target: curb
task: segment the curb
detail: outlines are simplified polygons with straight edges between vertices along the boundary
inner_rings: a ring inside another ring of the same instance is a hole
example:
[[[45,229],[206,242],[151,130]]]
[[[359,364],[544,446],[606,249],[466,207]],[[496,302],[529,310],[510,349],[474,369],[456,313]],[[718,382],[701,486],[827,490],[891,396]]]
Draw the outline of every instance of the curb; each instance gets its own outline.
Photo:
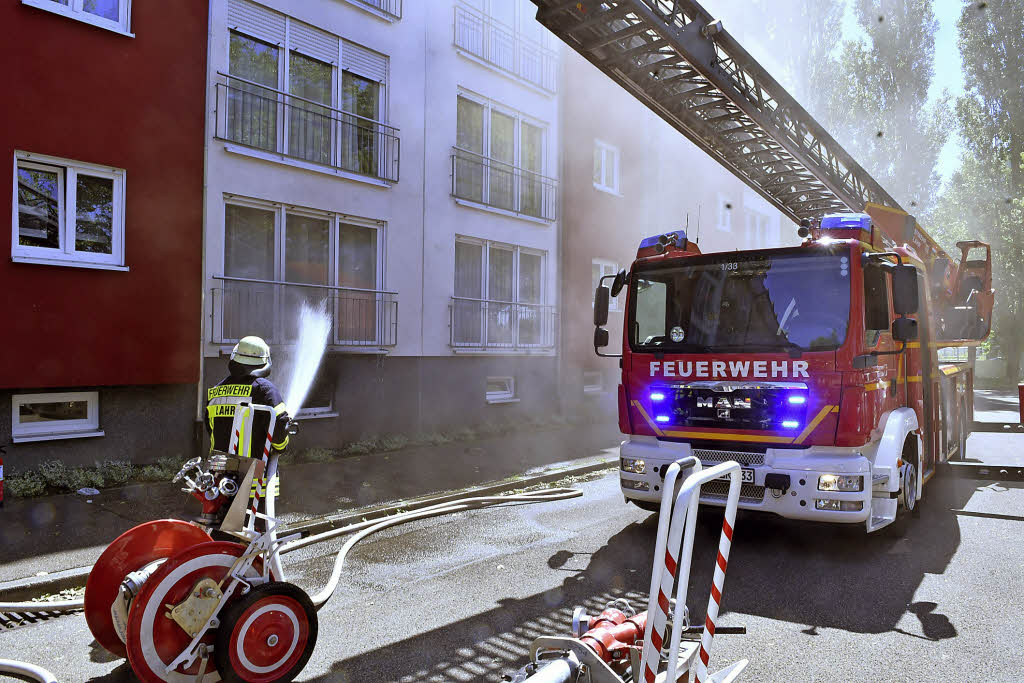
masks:
[[[555,469],[546,469],[534,475],[519,476],[492,483],[464,488],[452,493],[433,494],[362,508],[357,511],[325,516],[288,525],[279,532],[281,536],[299,533],[304,537],[390,516],[400,511],[409,511],[464,498],[493,495],[517,489],[554,482],[570,476],[579,476],[618,466],[619,457],[592,459],[583,464]],[[42,595],[84,586],[92,566],[86,566],[58,571],[46,575],[4,582],[0,582],[0,601],[7,602],[27,601]]]

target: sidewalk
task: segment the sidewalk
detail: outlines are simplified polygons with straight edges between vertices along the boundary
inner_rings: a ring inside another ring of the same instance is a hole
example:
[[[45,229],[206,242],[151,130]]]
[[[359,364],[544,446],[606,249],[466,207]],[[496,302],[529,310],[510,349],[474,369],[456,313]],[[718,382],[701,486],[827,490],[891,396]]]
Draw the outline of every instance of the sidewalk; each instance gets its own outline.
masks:
[[[557,465],[590,462],[596,457],[615,458],[621,437],[614,423],[571,427],[433,446],[409,448],[394,452],[353,457],[322,464],[311,463],[282,466],[282,487],[277,511],[286,525],[393,501],[472,486],[536,472]],[[71,494],[8,501],[0,511],[0,583],[93,564],[108,543],[129,528],[146,521],[163,518],[186,518],[199,512],[199,504],[172,483],[142,484],[106,490],[94,498]]]

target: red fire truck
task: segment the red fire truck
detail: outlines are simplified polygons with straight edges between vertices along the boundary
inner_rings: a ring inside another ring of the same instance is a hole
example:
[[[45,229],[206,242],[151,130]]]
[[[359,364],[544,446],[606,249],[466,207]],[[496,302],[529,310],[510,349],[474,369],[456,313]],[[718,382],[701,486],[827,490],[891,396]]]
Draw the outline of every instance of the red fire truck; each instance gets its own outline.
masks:
[[[982,242],[959,242],[962,255],[957,264],[903,211],[869,203],[864,213],[825,214],[815,228],[801,227],[802,243],[798,247],[702,254],[681,230],[643,240],[631,268],[609,277],[612,287],[598,287],[595,308],[595,349],[607,346],[607,297],[627,291],[619,392],[619,425],[628,438],[621,446],[621,487],[627,499],[646,509],[656,509],[668,464],[690,454],[709,464],[732,459],[743,464],[740,507],[775,513],[787,518],[865,524],[869,533],[888,525],[913,509],[940,463],[963,454],[972,418],[973,362],[946,359],[945,349],[975,345],[989,334],[992,302],[990,249]],[[701,491],[701,503],[724,505],[727,481],[707,483]]]

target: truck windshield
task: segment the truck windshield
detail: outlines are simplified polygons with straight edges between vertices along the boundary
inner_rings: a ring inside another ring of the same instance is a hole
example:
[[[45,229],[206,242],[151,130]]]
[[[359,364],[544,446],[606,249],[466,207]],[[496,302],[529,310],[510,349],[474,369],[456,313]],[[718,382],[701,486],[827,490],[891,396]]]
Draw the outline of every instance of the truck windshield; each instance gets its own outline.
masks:
[[[678,352],[798,350],[836,350],[846,339],[850,306],[850,261],[848,252],[823,254],[801,249],[768,253],[746,254],[730,253],[687,258],[684,264],[677,263],[637,269],[631,279],[630,342],[634,351],[673,351]]]

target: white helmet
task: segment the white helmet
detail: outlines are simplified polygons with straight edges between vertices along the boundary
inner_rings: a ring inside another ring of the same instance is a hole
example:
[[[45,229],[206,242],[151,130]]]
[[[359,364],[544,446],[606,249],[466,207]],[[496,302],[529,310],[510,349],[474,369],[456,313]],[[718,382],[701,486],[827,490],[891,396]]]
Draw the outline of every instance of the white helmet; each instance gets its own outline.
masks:
[[[257,336],[246,336],[240,340],[234,347],[230,355],[230,360],[243,365],[261,367],[268,365],[271,361],[270,354],[270,349],[267,343],[261,338]]]

